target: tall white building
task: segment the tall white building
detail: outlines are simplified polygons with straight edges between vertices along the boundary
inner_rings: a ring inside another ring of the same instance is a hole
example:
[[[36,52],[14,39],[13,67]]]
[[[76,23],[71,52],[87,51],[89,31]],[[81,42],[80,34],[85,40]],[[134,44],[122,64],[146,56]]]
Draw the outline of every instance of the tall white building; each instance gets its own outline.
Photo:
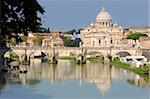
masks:
[[[103,6],[101,11],[96,18],[96,22],[94,23],[92,23],[87,27],[80,31],[82,38],[83,36],[82,42],[83,40],[83,45],[81,46],[88,47],[93,47],[106,46],[110,47],[108,46],[121,46],[121,44],[123,36],[123,32],[124,32],[122,27],[119,25],[115,23],[113,23],[111,15],[108,13],[105,7],[104,8]]]

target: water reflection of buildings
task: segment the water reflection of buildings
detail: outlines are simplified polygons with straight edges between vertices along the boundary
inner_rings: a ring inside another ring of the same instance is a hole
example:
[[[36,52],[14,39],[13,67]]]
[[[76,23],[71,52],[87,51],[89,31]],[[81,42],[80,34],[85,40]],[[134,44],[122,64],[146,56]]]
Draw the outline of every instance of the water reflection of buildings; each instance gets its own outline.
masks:
[[[6,84],[6,80],[5,76],[0,74],[0,94],[1,96],[1,91],[5,88]]]
[[[51,84],[57,84],[64,80],[80,80],[80,84],[82,84],[82,82],[88,82],[96,85],[99,90],[101,91],[102,95],[105,95],[109,89],[111,85],[111,79],[110,70],[109,66],[104,66],[101,64],[98,65],[96,64],[77,65],[73,64],[75,63],[64,61],[59,61],[59,64],[57,65],[53,65],[51,64],[49,65],[45,63],[43,63],[41,67],[41,65],[31,65],[31,69],[27,77],[27,79],[47,80],[48,78],[51,82]],[[37,68],[34,68],[35,67]]]
[[[135,81],[139,81],[140,77],[136,75],[133,73],[126,71],[122,69],[117,69],[113,67],[111,68],[109,67],[109,63],[108,65],[96,64],[76,65],[74,63],[65,61],[59,61],[58,65],[49,65],[46,63],[41,63],[40,61],[36,61],[36,62],[31,61],[31,65],[29,69],[29,72],[25,75],[23,74],[19,74],[19,78],[21,83],[24,84],[36,84],[40,82],[42,80],[50,80],[51,84],[56,84],[54,85],[61,83],[61,81],[68,80],[80,80],[80,83],[86,82],[90,83],[95,84],[100,91],[103,96],[106,95],[109,90],[111,86],[112,80],[114,80],[116,81],[124,79],[125,80],[131,79]],[[136,83],[134,84],[138,84],[140,83]]]

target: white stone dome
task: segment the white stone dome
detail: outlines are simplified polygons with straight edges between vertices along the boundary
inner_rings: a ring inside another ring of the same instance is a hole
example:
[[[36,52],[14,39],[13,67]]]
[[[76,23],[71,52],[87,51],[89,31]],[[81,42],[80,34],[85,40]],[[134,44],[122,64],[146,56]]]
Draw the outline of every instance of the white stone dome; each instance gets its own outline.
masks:
[[[107,11],[105,7],[102,7],[102,9],[100,13],[98,15],[96,19],[97,22],[111,22],[112,21],[112,17],[111,16]]]
[[[94,23],[91,23],[90,26],[94,26]]]

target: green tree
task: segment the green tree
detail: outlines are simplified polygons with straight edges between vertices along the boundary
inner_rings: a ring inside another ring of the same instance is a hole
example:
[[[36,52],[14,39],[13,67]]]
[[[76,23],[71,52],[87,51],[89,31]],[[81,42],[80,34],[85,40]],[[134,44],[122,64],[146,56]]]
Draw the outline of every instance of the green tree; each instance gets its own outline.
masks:
[[[63,33],[68,34],[72,34],[73,36],[73,33],[80,34],[80,31],[84,29],[77,29],[79,30],[73,29],[71,30]]]
[[[37,1],[38,0],[0,0],[0,18],[0,27],[1,27],[0,31],[0,35],[4,36],[5,37],[7,35],[11,35],[11,33],[25,33],[23,34],[28,35],[27,32],[30,31],[34,32],[38,29],[37,28],[41,26],[41,18],[37,15],[42,14],[44,13],[44,9],[41,6]]]
[[[127,38],[128,39],[137,40],[141,37],[147,37],[148,35],[140,33],[135,33],[133,34],[129,34]]]
[[[27,42],[27,36],[21,36],[21,41],[23,42]]]
[[[42,44],[42,42],[43,38],[41,36],[37,35],[35,40],[33,41],[36,46],[41,46]]]
[[[6,41],[5,43],[6,40],[2,38],[4,37],[0,36],[0,47],[5,47],[6,45]]]
[[[36,32],[45,33],[50,33],[50,29],[49,28],[39,27],[38,28]]]
[[[9,43],[15,46],[17,43],[16,37],[11,37],[9,41]]]
[[[69,47],[79,47],[80,46],[80,42],[82,41],[78,40],[66,39],[64,42],[64,46]]]
[[[77,33],[76,29],[72,29],[72,30],[65,32],[65,34],[70,34]]]

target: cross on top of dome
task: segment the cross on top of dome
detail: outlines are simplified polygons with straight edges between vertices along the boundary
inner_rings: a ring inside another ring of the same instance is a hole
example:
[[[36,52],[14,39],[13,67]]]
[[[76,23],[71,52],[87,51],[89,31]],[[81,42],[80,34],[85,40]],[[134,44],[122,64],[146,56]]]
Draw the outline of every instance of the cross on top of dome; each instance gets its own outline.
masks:
[[[106,8],[104,7],[106,6],[103,6],[101,12],[107,12]]]

